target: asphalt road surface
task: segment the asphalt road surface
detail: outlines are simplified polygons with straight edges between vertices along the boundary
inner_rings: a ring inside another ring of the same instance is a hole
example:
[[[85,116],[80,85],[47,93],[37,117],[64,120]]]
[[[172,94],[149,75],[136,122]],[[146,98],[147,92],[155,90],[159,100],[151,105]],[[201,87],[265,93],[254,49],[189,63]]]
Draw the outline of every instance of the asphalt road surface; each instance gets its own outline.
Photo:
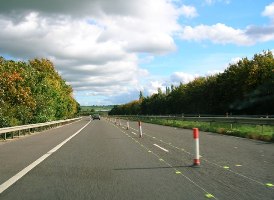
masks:
[[[191,130],[187,130],[142,123],[143,137],[139,138],[138,126],[137,122],[130,122],[130,130],[126,130],[126,121],[121,121],[121,126],[105,119],[90,121],[88,117],[68,125],[31,135],[0,143],[0,200],[13,200],[22,199],[26,200],[53,199],[115,199],[119,200],[140,199],[144,200],[161,199],[199,200],[206,199],[233,200],[274,200],[274,144],[210,133],[200,132],[200,145],[201,163],[200,167],[193,167],[194,142]]]

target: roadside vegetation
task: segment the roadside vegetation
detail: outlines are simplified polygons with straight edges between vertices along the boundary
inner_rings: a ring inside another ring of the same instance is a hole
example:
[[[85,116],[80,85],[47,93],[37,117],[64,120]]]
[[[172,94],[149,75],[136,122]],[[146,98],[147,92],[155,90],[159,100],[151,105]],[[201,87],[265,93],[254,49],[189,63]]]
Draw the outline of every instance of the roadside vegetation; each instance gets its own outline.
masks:
[[[0,127],[5,127],[19,125],[65,119],[74,117],[80,111],[80,106],[73,97],[73,92],[72,87],[68,85],[56,71],[52,62],[46,59],[34,59],[27,62],[7,60],[0,56]]]
[[[164,92],[159,88],[157,93],[150,96],[144,97],[141,91],[139,99],[123,105],[116,106],[108,113],[111,115],[179,115],[185,114],[204,115],[220,115],[224,116],[239,115],[267,115],[272,116],[274,113],[274,59],[271,51],[266,51],[260,54],[255,54],[252,59],[244,58],[234,64],[232,64],[222,73],[205,77],[198,77],[193,81],[186,84],[181,83],[180,85],[167,87]],[[197,127],[204,131],[214,132],[218,133],[268,141],[274,141],[274,128],[270,126],[234,125],[226,124],[213,124],[198,122],[174,121],[169,121],[157,119],[152,119],[148,122],[165,125],[186,128],[190,128]]]
[[[207,132],[211,132],[221,134],[242,137],[252,139],[260,140],[268,142],[274,142],[274,126],[268,126],[240,124],[233,123],[233,124],[228,123],[208,122],[204,122],[186,121],[170,119],[170,120],[165,119],[153,118],[140,118],[136,116],[137,117],[132,117],[129,119],[134,120],[140,120],[147,123],[157,124],[167,126],[182,128],[186,129],[199,128],[199,130]]]
[[[255,54],[252,59],[244,58],[235,64],[232,64],[222,73],[206,77],[200,77],[187,84],[182,84],[175,86],[166,87],[166,91],[164,93],[159,87],[158,93],[145,97],[144,97],[141,91],[139,100],[133,101],[123,105],[116,106],[110,111],[109,115],[134,115],[138,114],[147,115],[186,114],[200,114],[221,115],[225,115],[226,113],[240,115],[274,115],[274,59],[271,51],[267,51],[260,54]]]

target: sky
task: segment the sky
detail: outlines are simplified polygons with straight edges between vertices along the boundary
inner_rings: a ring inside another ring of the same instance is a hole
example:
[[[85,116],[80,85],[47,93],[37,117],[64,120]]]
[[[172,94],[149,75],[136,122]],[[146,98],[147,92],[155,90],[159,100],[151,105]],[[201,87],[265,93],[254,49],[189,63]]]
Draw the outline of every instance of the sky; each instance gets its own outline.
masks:
[[[252,58],[254,54],[269,50],[274,51],[274,0],[268,0],[129,0],[46,0],[11,0],[7,1],[1,0],[0,13],[0,55],[7,59],[20,60],[26,61],[35,58],[48,58],[53,62],[57,71],[73,88],[76,100],[82,105],[105,105],[122,104],[139,98],[139,92],[142,91],[145,96],[156,93],[159,87],[164,91],[166,86],[177,85],[191,81],[200,76],[206,76],[222,72],[231,64],[244,57]]]

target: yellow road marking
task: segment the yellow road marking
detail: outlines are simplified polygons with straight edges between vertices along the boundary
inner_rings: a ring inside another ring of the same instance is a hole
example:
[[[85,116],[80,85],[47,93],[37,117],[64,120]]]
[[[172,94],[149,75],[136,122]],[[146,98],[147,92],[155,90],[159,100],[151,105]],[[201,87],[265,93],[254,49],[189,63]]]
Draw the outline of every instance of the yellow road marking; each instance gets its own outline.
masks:
[[[215,197],[211,194],[208,193],[204,195],[208,198],[213,198]]]

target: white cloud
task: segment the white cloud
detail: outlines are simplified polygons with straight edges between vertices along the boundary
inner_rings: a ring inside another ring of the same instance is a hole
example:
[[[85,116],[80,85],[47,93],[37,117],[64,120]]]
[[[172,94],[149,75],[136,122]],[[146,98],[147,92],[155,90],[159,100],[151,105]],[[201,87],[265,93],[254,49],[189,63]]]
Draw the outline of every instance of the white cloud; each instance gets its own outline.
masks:
[[[231,27],[225,25],[225,24],[218,23],[216,24],[211,26],[205,25],[199,25],[195,27],[187,26],[184,27],[181,36],[182,40],[197,41],[209,40],[214,43],[221,44],[229,44],[231,43],[239,45],[250,45],[254,43],[245,33],[246,32],[240,29],[235,29]]]
[[[193,18],[198,16],[198,14],[196,8],[192,6],[183,5],[180,9],[181,12],[183,16],[187,17],[188,18]]]
[[[273,41],[274,39],[274,25],[269,25],[267,26],[251,26],[247,27],[246,31],[246,35],[252,40],[254,41],[254,43],[258,42],[262,42]]]
[[[214,75],[225,72],[222,70],[210,70],[209,72],[208,70],[205,76],[210,76]]]
[[[263,12],[262,13],[263,16],[266,16],[272,19],[273,21],[274,19],[274,2],[270,4],[271,5],[266,6]]]
[[[148,86],[145,88],[148,92],[150,95],[156,93],[157,93],[159,88],[160,88],[163,92],[165,88],[164,84],[165,83],[159,80],[155,80],[157,81],[150,81]]]
[[[236,64],[241,60],[243,59],[240,57],[234,57],[236,58],[232,58],[230,62],[230,64]]]
[[[225,24],[219,23],[212,25],[206,25],[202,24],[194,27],[190,26],[185,26],[183,27],[180,35],[183,40],[200,42],[203,41],[210,41],[215,44],[235,44],[241,46],[246,46],[255,45],[256,43],[263,42],[274,41],[274,3],[270,3],[272,4],[267,5],[262,13],[263,16],[269,17],[273,21],[268,25],[260,26],[250,25],[243,29],[236,29]],[[216,2],[224,2],[229,3],[229,1],[215,0],[206,0],[207,4],[212,4]]]
[[[144,2],[143,0],[135,1],[111,0],[113,1],[105,0],[57,0],[59,1],[53,0],[42,1],[28,0],[24,0],[24,2],[20,0],[14,0],[10,2],[4,1],[6,2],[1,2],[0,13],[15,15],[32,11],[36,11],[45,15],[53,15],[57,16],[62,15],[69,15],[75,17],[82,18],[88,16],[93,16],[91,17],[99,16],[105,13],[116,15],[124,15],[135,14],[136,7],[140,6],[140,2],[142,5]]]
[[[25,0],[23,3],[21,0],[14,0],[12,3],[8,1],[1,3],[0,12],[0,53],[16,58],[27,59],[38,57],[46,57],[52,60],[60,73],[73,87],[77,91],[86,91],[87,94],[99,96],[106,95],[110,96],[127,93],[140,86],[140,79],[148,75],[148,72],[138,66],[143,59],[139,57],[139,53],[147,54],[147,62],[152,59],[155,55],[167,53],[175,50],[176,46],[172,36],[181,29],[178,20],[180,16],[190,17],[194,17],[197,13],[194,7],[189,6],[177,7],[172,1],[166,0],[140,0],[128,1],[116,0],[112,1],[104,0],[81,0],[77,1],[69,0],[62,0],[58,1],[50,0],[46,2],[40,1]]]
[[[170,76],[171,83],[174,85],[179,85],[181,83],[186,84],[192,81],[196,78],[200,76],[197,74],[192,74],[181,72],[176,72],[174,73]]]
[[[184,27],[181,33],[181,39],[189,41],[194,41],[198,42],[205,41],[210,41],[216,44],[235,44],[241,46],[247,46],[254,45],[259,42],[266,42],[274,40],[274,25],[262,26],[249,26],[244,29],[235,29],[224,24],[219,23],[210,26],[208,25],[199,25],[195,27],[187,26]]]
[[[205,3],[209,5],[212,5],[218,2],[221,2],[226,4],[230,4],[230,0],[205,0]]]
[[[155,59],[155,56],[151,55],[147,55],[145,56],[144,56],[139,59],[139,63],[143,64],[150,63]]]

